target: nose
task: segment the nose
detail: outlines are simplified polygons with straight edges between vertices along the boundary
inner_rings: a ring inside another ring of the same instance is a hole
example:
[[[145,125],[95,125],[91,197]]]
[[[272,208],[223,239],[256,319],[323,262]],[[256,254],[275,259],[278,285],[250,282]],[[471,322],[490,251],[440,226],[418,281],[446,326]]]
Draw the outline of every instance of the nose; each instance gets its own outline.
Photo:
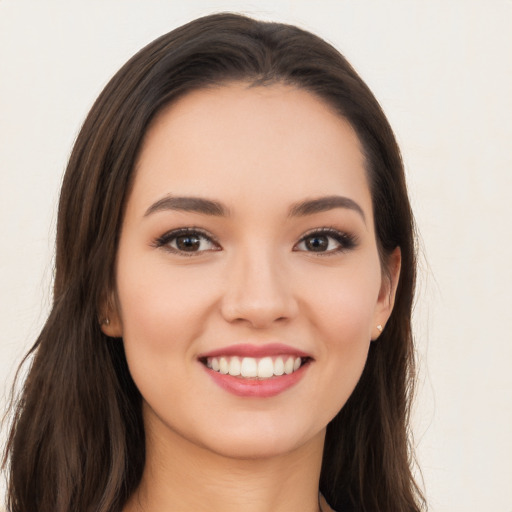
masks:
[[[263,329],[271,326],[278,322],[283,323],[294,318],[298,312],[298,303],[293,291],[293,284],[287,277],[283,264],[275,254],[268,250],[259,250],[238,256],[232,263],[229,273],[226,290],[222,300],[221,312],[225,320],[231,323],[244,323],[255,329]]]

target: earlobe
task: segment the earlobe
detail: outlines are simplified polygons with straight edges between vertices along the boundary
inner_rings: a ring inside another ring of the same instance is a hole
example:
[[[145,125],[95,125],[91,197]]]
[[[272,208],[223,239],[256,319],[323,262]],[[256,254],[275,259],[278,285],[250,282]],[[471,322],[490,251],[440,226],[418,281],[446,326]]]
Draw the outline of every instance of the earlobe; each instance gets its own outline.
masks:
[[[106,316],[99,320],[101,331],[106,335],[110,337],[117,338],[122,337],[122,328],[120,323],[116,315],[113,316],[115,317],[112,321],[110,316]]]
[[[118,338],[122,337],[122,324],[118,313],[117,312],[117,307],[112,305],[116,302],[114,298],[106,299],[103,305],[100,309],[102,313],[99,317],[99,321],[100,327],[103,333],[109,337]]]
[[[374,319],[374,326],[372,329],[372,340],[376,340],[383,331],[388,320],[391,315],[394,306],[396,293],[400,275],[401,265],[401,252],[400,247],[396,247],[394,251],[389,255],[387,263],[387,267],[383,272],[382,282],[377,305],[376,312]]]

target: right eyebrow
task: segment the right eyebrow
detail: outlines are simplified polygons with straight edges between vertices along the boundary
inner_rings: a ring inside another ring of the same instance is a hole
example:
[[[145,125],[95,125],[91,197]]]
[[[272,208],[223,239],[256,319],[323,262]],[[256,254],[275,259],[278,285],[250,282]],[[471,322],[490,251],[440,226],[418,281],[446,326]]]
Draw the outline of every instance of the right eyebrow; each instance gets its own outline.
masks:
[[[160,199],[151,205],[146,211],[144,215],[145,217],[159,211],[172,210],[193,212],[213,216],[228,216],[229,214],[228,209],[220,203],[216,201],[199,197],[187,196],[178,197],[169,195]]]

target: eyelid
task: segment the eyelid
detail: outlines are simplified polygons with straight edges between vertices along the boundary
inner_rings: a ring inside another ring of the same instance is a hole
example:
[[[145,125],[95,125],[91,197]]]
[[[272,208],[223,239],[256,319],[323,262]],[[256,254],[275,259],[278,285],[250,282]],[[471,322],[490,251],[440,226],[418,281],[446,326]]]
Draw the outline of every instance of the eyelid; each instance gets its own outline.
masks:
[[[172,229],[155,239],[151,245],[156,248],[161,248],[171,253],[189,257],[198,256],[204,253],[209,252],[223,250],[216,237],[204,229],[196,227],[182,227],[180,228]],[[348,251],[356,247],[358,243],[358,237],[350,233],[331,227],[324,227],[312,228],[304,233],[299,240],[294,246],[292,250],[298,252],[306,252],[314,254],[318,256],[327,256]],[[216,247],[211,249],[196,251],[183,251],[170,246],[170,242],[180,236],[185,235],[197,235],[205,239]],[[314,235],[327,236],[335,240],[338,245],[336,248],[325,251],[309,251],[302,249],[298,249],[298,245],[302,243],[309,237]]]
[[[171,253],[189,257],[200,255],[207,252],[217,251],[222,249],[219,243],[212,234],[202,228],[194,227],[182,227],[180,228],[172,229],[157,238],[153,241],[152,246],[156,248],[161,248]],[[170,242],[180,236],[184,236],[185,235],[197,235],[202,238],[206,239],[216,247],[212,249],[197,251],[182,251],[169,245]]]
[[[305,252],[319,256],[328,256],[348,251],[355,248],[358,244],[358,237],[355,235],[332,227],[328,227],[324,227],[314,228],[303,234],[293,249],[294,251],[301,252]],[[305,241],[309,237],[314,235],[327,236],[333,238],[339,245],[337,248],[326,251],[308,251],[297,249],[297,246]]]

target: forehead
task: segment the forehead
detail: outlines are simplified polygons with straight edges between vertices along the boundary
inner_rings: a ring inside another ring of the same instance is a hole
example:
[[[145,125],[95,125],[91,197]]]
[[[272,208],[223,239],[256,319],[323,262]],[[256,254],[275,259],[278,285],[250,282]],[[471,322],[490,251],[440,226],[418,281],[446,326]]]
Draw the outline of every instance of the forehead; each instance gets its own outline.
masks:
[[[359,202],[371,202],[367,182],[363,155],[358,137],[348,122],[323,101],[309,92],[295,87],[279,84],[251,87],[244,83],[235,83],[212,88],[199,90],[189,93],[162,111],[156,118],[146,134],[137,163],[133,193],[143,199],[169,193],[215,196],[227,201],[255,196],[271,198],[277,190],[276,200],[286,200],[284,192],[289,192],[290,200],[336,193],[351,196]]]

